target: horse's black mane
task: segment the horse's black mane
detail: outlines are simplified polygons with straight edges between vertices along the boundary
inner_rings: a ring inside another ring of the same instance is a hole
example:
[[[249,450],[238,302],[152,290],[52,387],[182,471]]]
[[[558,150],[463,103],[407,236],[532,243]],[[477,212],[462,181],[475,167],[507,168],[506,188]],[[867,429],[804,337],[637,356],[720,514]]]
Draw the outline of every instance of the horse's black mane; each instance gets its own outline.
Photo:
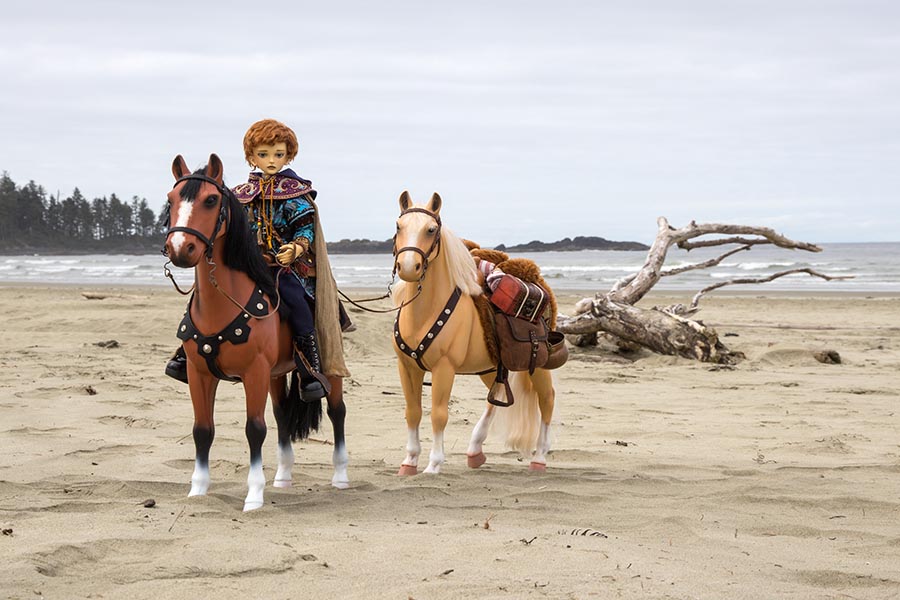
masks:
[[[275,298],[276,294],[275,282],[270,269],[263,259],[249,225],[246,211],[229,188],[223,186],[224,194],[222,201],[225,205],[228,216],[224,253],[225,266],[245,273],[271,298]],[[188,179],[179,193],[184,201],[193,201],[199,192],[202,180]],[[193,172],[197,174],[205,174],[205,166]]]

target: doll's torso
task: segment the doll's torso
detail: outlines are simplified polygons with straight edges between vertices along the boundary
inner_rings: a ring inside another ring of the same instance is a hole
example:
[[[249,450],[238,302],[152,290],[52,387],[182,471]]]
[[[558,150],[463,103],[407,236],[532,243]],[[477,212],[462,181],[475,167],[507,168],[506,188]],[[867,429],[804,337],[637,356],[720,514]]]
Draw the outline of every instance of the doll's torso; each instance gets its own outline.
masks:
[[[295,263],[293,271],[311,292],[314,288],[315,266],[314,248],[317,212],[312,201],[316,194],[309,181],[299,177],[292,170],[286,169],[267,179],[257,172],[251,173],[247,182],[236,186],[233,190],[239,201],[244,204],[251,229],[256,238],[261,251],[275,256],[283,244],[302,240],[309,250],[304,257]]]

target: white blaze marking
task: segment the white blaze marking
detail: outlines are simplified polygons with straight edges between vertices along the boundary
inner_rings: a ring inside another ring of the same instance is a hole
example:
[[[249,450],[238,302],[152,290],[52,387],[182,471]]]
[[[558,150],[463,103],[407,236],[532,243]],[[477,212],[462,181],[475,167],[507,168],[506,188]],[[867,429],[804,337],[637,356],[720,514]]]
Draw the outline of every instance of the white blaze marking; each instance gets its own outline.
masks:
[[[178,218],[175,227],[187,227],[191,217],[192,211],[195,203],[191,202],[182,201],[178,211]],[[182,246],[186,240],[186,232],[178,231],[173,234],[171,239],[173,252],[176,254],[180,253]]]

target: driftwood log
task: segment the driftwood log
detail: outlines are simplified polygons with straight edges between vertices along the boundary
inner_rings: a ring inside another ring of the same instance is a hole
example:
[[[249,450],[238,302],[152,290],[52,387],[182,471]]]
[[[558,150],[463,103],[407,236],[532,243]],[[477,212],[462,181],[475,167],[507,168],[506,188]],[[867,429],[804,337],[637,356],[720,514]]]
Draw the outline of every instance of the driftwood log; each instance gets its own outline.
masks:
[[[699,301],[704,294],[728,285],[765,283],[790,274],[802,273],[828,280],[849,278],[829,276],[807,268],[787,270],[762,278],[741,278],[719,282],[696,292],[690,305],[679,304],[666,307],[640,308],[634,305],[646,295],[661,278],[693,270],[714,267],[733,254],[750,251],[753,246],[767,244],[787,249],[820,252],[821,248],[815,245],[786,238],[769,228],[715,223],[699,224],[692,222],[683,228],[673,228],[663,216],[657,220],[658,231],[643,266],[635,273],[616,282],[610,290],[582,300],[576,304],[576,315],[558,315],[557,329],[568,336],[570,342],[581,346],[595,344],[599,331],[608,334],[628,345],[638,345],[662,354],[681,356],[706,362],[729,364],[737,362],[744,355],[727,349],[713,328],[691,318],[699,309]],[[664,269],[667,252],[674,245],[684,250],[706,247],[737,246],[712,259],[676,268]],[[709,239],[697,239],[704,236],[729,236]]]

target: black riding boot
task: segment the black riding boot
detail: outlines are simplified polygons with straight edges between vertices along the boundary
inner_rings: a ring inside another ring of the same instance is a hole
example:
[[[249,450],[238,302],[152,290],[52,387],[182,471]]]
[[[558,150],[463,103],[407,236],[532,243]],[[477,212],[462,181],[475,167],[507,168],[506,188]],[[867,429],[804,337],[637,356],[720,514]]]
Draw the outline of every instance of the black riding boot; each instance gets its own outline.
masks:
[[[301,399],[307,402],[314,402],[326,396],[330,390],[330,386],[326,378],[321,374],[321,363],[315,330],[307,334],[294,336],[295,354],[295,360],[300,378],[300,393]]]
[[[179,346],[174,355],[167,363],[165,369],[165,374],[175,379],[184,383],[188,383],[187,366],[186,356],[183,347]]]

